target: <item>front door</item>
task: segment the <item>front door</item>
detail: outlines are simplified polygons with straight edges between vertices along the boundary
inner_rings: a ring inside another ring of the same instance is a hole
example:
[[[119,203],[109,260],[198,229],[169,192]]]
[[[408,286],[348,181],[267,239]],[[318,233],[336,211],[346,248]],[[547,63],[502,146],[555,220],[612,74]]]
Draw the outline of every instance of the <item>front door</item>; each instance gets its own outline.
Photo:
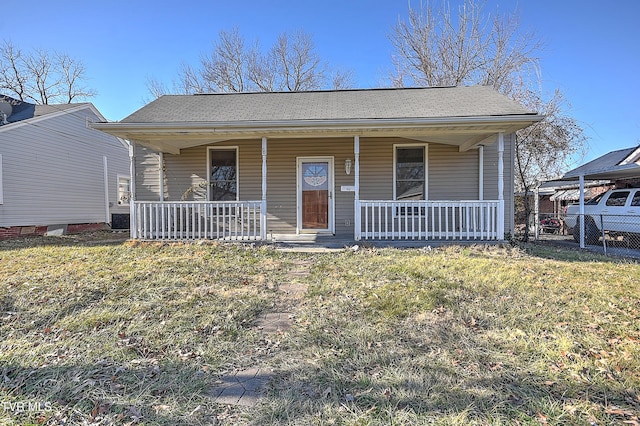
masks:
[[[311,157],[307,158],[298,158],[298,228],[300,232],[333,232],[333,158],[329,157]]]

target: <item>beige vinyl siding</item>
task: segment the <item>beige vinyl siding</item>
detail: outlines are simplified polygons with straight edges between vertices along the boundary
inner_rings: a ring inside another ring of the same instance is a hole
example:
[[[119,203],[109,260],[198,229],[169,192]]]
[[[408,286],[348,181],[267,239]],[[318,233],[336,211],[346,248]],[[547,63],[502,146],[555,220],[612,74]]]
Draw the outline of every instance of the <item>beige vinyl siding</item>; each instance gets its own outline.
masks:
[[[128,150],[116,137],[86,127],[87,119],[94,121],[102,120],[88,106],[85,108],[38,118],[33,124],[28,120],[0,127],[0,154],[3,158],[4,201],[0,208],[0,227],[85,223],[100,223],[106,221],[106,209],[103,156],[107,157],[109,213],[129,213],[128,206],[117,206],[117,175],[129,175],[129,159]]]
[[[137,200],[152,201],[160,201],[160,170],[159,153],[150,149],[134,144],[135,178],[135,197]]]
[[[335,231],[337,235],[353,235],[354,203],[354,192],[341,192],[341,186],[353,186],[355,182],[355,167],[348,176],[345,172],[345,159],[354,159],[352,138],[328,138],[295,140],[269,139],[267,143],[267,187],[268,233],[295,233],[297,225],[297,157],[334,157],[334,169]],[[457,146],[429,143],[427,151],[428,186],[428,199],[433,200],[477,200],[479,196],[479,153],[477,149],[459,153]],[[399,138],[360,138],[360,198],[364,200],[391,200],[393,196],[393,145],[424,145],[425,143]],[[207,145],[182,150],[180,155],[164,154],[166,200],[177,201],[187,192],[187,200],[206,200],[207,164]],[[237,147],[239,156],[238,185],[240,200],[261,200],[261,173],[262,169],[261,140],[254,139],[223,142],[209,145],[217,147]],[[513,180],[510,174],[513,155],[511,134],[505,137],[504,169],[505,173],[505,200],[506,232],[513,232]],[[497,142],[484,148],[484,199],[497,200]],[[149,170],[137,171],[137,180],[141,174],[150,186],[141,190],[142,182],[137,182],[138,200],[159,200],[157,157],[147,159]],[[138,168],[142,165],[137,158]]]
[[[334,191],[335,209],[335,226],[337,234],[353,234],[353,210],[354,196],[353,192],[341,192],[340,187],[344,185],[354,185],[354,172],[347,176],[344,167],[345,160],[349,158],[353,160],[353,139],[308,139],[296,141],[271,139],[267,143],[267,154],[268,182],[267,189],[268,233],[295,233],[297,225],[297,175],[297,157],[329,156],[334,158],[335,187]],[[260,200],[262,195],[262,169],[261,140],[239,140],[191,148],[182,150],[180,155],[164,154],[165,170],[165,190],[167,194],[167,200],[178,201],[186,192],[188,200],[206,200],[207,164],[207,147],[237,147],[239,163],[238,170],[239,200]],[[142,199],[139,192],[138,199]]]
[[[329,139],[304,139],[293,142],[286,140],[268,140],[268,187],[267,191],[268,211],[268,231],[275,233],[295,233],[297,225],[297,157],[334,157],[334,187],[333,194],[335,205],[335,231],[337,235],[353,235],[353,224],[354,192],[341,192],[341,186],[353,186],[355,182],[353,167],[350,175],[345,174],[345,159],[353,159],[353,139],[345,138],[333,138]]]
[[[262,169],[261,140],[246,140],[244,141],[232,141],[196,147],[182,150],[180,155],[164,154],[165,178],[165,187],[166,201],[178,201],[182,199],[203,201],[207,200],[207,170],[208,152],[209,147],[219,148],[228,147],[236,147],[238,151],[238,187],[240,200],[261,200],[261,173]]]

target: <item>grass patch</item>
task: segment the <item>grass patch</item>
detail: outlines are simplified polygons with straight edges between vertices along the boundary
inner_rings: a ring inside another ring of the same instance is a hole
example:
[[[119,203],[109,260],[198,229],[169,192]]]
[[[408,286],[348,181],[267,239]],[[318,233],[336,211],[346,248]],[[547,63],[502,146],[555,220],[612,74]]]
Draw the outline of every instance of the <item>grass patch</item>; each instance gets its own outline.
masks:
[[[537,247],[452,247],[428,251],[416,250],[372,249],[325,254],[282,253],[268,248],[210,244],[86,244],[51,238],[0,244],[0,403],[0,422],[22,424],[94,423],[137,424],[322,424],[374,425],[399,424],[609,424],[639,421],[640,403],[640,265],[576,252]],[[260,365],[275,370],[260,406],[252,408],[216,405],[208,392],[226,371]],[[258,316],[277,305],[279,284],[301,280],[309,286],[297,307],[294,327],[289,333],[264,336],[253,325]],[[288,276],[286,272],[302,262],[310,268],[309,276]],[[10,409],[22,401],[47,408],[37,411]]]

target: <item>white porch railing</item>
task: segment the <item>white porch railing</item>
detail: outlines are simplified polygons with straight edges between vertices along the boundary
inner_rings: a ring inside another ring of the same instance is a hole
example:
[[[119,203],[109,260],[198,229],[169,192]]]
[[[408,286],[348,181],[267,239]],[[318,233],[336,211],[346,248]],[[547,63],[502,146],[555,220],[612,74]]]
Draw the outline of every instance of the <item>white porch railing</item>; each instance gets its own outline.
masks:
[[[263,238],[262,201],[235,201],[213,202],[192,201],[182,202],[159,202],[133,201],[133,218],[131,229],[133,239],[154,240],[220,239],[233,240],[258,240]]]
[[[499,235],[499,212],[500,202],[496,200],[488,201],[412,201],[360,200],[355,203],[360,213],[360,229],[356,229],[356,239],[442,240],[497,240],[505,237]]]

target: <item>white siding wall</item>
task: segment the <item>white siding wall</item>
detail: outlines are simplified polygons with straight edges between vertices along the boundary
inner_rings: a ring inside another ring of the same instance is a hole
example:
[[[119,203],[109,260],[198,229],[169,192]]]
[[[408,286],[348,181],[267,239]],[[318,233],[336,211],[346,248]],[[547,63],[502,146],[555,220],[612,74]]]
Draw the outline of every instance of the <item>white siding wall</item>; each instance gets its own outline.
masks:
[[[102,120],[89,107],[63,114],[33,121],[29,120],[0,127],[0,154],[3,158],[3,183],[4,201],[0,208],[0,227],[105,222],[105,191],[103,157],[107,156],[110,213],[129,213],[129,206],[117,206],[117,175],[129,175],[129,160],[127,148],[123,146],[117,138],[86,127],[86,119],[97,121]]]

